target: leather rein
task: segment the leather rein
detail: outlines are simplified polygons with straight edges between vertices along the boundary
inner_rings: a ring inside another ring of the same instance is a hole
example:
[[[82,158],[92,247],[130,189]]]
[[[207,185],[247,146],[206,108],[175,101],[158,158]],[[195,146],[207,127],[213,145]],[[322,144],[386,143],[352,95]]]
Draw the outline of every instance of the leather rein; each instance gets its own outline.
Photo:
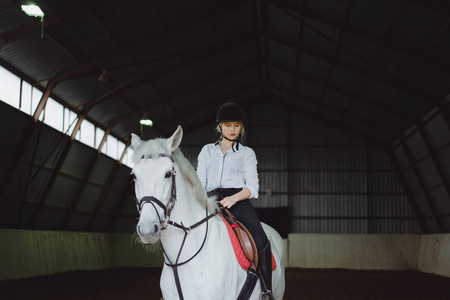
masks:
[[[139,201],[135,198],[137,209],[140,215],[144,204],[148,203],[152,205],[157,214],[162,230],[166,229],[170,225],[184,231],[184,237],[176,258],[174,262],[169,258],[165,250],[161,241],[159,241],[165,257],[165,264],[173,269],[176,285],[180,300],[184,300],[178,273],[178,267],[187,263],[197,256],[204,246],[207,238],[208,230],[208,220],[218,214],[218,211],[212,214],[208,215],[208,210],[206,206],[206,217],[190,226],[186,226],[181,222],[179,224],[170,220],[170,215],[175,205],[177,199],[176,190],[176,172],[173,165],[171,175],[172,184],[170,196],[167,206],[155,197],[151,196],[146,196],[139,200]],[[178,262],[180,257],[188,235],[190,231],[206,222],[206,228],[203,241],[197,252],[190,258],[182,262]],[[174,163],[172,155],[161,153],[156,157],[167,157]],[[162,208],[165,213],[162,219],[157,209],[156,205]],[[140,159],[150,159],[155,157],[151,155],[143,156]],[[167,219],[167,225],[163,225],[165,224]]]

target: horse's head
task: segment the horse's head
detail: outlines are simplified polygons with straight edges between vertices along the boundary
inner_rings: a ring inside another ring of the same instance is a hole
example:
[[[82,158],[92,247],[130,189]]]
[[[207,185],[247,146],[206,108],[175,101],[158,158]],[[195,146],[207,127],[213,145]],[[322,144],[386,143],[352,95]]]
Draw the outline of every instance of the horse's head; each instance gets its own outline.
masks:
[[[135,165],[132,171],[132,175],[135,182],[135,191],[138,211],[140,215],[137,227],[137,232],[141,240],[145,244],[153,244],[159,241],[162,228],[172,209],[175,204],[176,198],[175,175],[175,165],[172,153],[179,145],[183,136],[182,128],[179,126],[173,135],[168,139],[159,139],[147,141],[143,141],[136,135],[132,134],[132,141],[131,146],[134,151]]]

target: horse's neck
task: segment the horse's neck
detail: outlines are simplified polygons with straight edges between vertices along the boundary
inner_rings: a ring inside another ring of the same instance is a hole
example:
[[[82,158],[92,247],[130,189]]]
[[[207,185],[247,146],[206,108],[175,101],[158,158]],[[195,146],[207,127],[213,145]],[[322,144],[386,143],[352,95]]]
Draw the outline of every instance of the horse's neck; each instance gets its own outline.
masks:
[[[171,220],[178,223],[182,222],[186,226],[190,226],[196,223],[206,216],[206,212],[204,208],[196,201],[192,197],[191,201],[187,201],[186,197],[183,196],[181,199],[179,198],[176,203],[171,215]],[[178,196],[179,197],[182,195]]]
[[[180,182],[177,181],[177,200],[170,217],[171,221],[186,227],[192,226],[206,217],[206,209],[195,199],[191,188],[187,187],[184,181],[180,180]],[[167,253],[171,259],[177,255],[186,233],[181,229],[177,227],[169,225],[166,230],[162,231],[161,241]],[[186,238],[186,242],[183,249],[182,256],[187,256],[192,255],[193,251],[198,249],[202,243],[205,235],[206,223],[203,224],[191,230]]]
[[[205,216],[205,210],[199,202],[195,199],[192,187],[185,182],[181,175],[176,182],[177,188],[177,201],[175,204],[171,217],[172,220],[176,222],[181,221],[187,226],[191,225],[197,222]],[[180,173],[178,170],[178,174]]]

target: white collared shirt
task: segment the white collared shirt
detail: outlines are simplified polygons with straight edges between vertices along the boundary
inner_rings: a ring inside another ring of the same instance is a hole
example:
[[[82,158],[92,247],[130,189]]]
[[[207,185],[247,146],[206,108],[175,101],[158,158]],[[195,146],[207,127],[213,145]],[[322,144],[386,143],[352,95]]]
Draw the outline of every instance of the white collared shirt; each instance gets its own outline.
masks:
[[[223,155],[219,143],[215,144],[208,144],[203,147],[198,157],[198,162],[197,173],[203,186],[206,191],[211,191],[217,188],[242,188],[247,187],[251,192],[250,198],[258,198],[259,181],[257,170],[257,160],[254,150],[239,143],[239,150],[234,147],[235,152],[231,148]]]

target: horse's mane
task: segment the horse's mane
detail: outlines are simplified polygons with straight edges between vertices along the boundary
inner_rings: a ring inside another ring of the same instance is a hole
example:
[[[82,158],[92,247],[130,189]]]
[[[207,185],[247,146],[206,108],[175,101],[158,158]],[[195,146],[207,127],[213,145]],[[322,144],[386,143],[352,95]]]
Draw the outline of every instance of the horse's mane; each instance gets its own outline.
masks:
[[[215,212],[218,207],[215,201],[207,196],[206,192],[202,185],[194,168],[190,162],[185,157],[178,147],[172,154],[166,144],[167,139],[158,138],[144,142],[133,152],[132,159],[133,163],[137,164],[142,157],[154,156],[155,157],[162,153],[172,156],[176,165],[177,165],[185,182],[191,187],[194,198],[211,213]]]

